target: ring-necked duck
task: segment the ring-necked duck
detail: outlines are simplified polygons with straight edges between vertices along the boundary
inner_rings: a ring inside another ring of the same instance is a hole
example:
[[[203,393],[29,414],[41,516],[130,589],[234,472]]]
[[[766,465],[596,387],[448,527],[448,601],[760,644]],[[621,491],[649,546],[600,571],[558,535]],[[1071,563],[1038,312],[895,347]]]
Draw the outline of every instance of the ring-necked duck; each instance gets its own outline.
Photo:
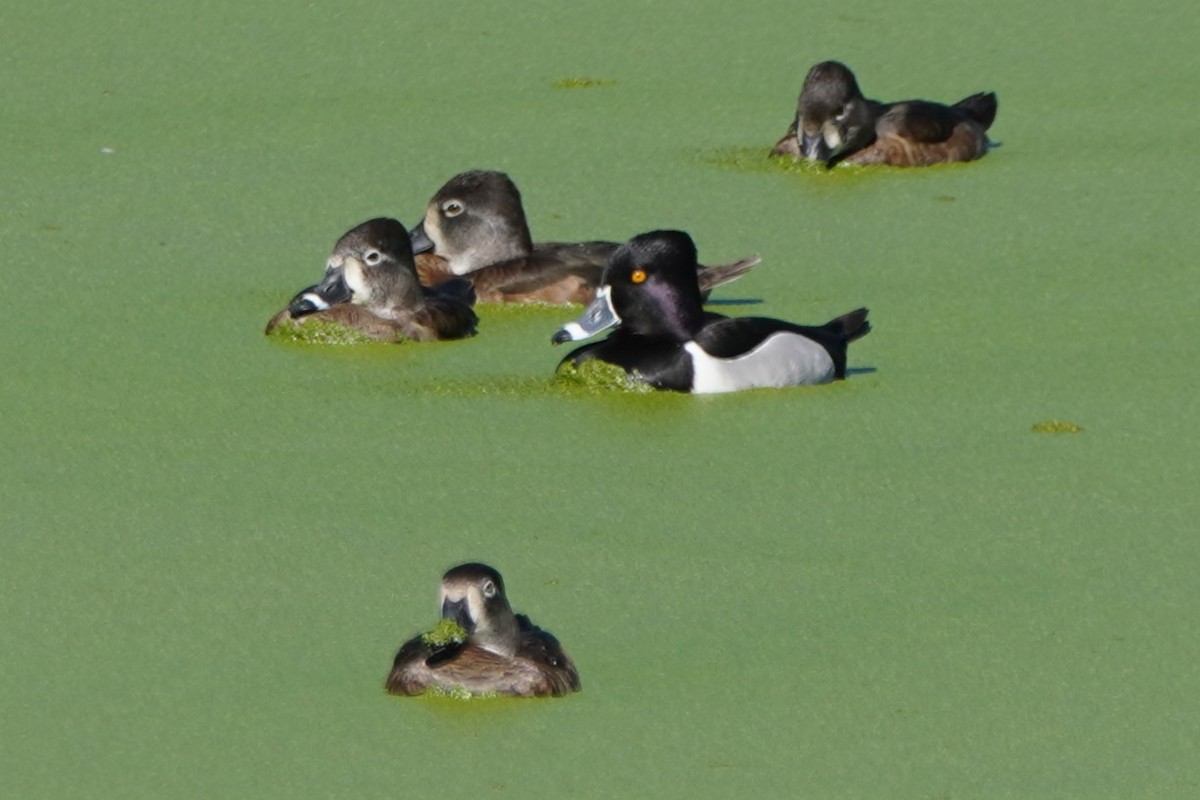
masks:
[[[582,688],[576,668],[555,637],[534,625],[526,616],[513,613],[506,597],[502,577],[493,567],[478,563],[466,563],[450,569],[442,578],[440,598],[442,619],[453,621],[465,632],[465,640],[431,641],[429,634],[417,636],[404,643],[395,658],[394,666],[386,682],[387,692],[414,696],[434,689],[454,693],[465,691],[471,695],[530,696],[564,695]]]
[[[940,163],[975,160],[985,154],[988,147],[986,132],[993,122],[997,107],[996,95],[990,92],[974,94],[950,106],[922,100],[882,103],[864,98],[852,71],[840,62],[829,61],[816,64],[807,74],[799,98],[796,116],[787,132],[772,149],[771,155],[789,155],[830,166],[842,161],[857,164],[885,164],[897,166],[925,166]]]
[[[462,173],[449,180],[429,202],[423,222],[411,231],[414,251],[420,254],[431,250],[442,259],[417,262],[422,281],[427,285],[457,276],[472,280],[479,302],[502,302],[589,303],[594,298],[606,261],[620,243],[597,241],[574,243],[533,243],[518,189],[505,172],[478,170]],[[727,265],[700,268],[700,282],[704,292],[736,279],[760,261],[756,255]]]
[[[554,344],[587,338],[614,325],[620,326],[603,341],[576,349],[560,362],[577,365],[594,358],[622,367],[632,377],[659,389],[698,393],[718,393],[754,388],[819,384],[845,377],[847,344],[871,331],[866,308],[858,309],[815,328],[773,319],[752,317],[728,318],[702,310],[695,273],[696,249],[690,235],[679,231],[657,231],[639,235],[613,253],[596,299],[577,321],[567,324],[551,338]]]
[[[296,295],[287,307],[275,315],[266,326],[268,334],[279,325],[303,325],[315,320],[334,323],[381,341],[457,339],[473,335],[478,320],[471,307],[474,301],[473,290],[469,282],[459,280],[449,281],[433,288],[423,288],[418,281],[408,231],[399,221],[378,217],[355,227],[339,239],[327,263],[324,281]]]

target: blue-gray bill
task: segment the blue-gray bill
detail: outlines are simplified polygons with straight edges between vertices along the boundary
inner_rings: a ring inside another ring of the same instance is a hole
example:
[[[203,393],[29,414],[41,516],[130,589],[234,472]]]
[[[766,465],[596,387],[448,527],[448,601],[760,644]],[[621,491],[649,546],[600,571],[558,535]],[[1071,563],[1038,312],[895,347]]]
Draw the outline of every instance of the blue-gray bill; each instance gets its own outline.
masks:
[[[434,243],[427,234],[424,227],[424,222],[423,220],[408,232],[412,249],[414,255],[433,251],[436,248]]]
[[[568,341],[586,339],[620,323],[620,318],[613,307],[611,300],[611,287],[606,285],[598,289],[595,298],[578,319],[563,326],[552,338],[552,344],[558,345]]]

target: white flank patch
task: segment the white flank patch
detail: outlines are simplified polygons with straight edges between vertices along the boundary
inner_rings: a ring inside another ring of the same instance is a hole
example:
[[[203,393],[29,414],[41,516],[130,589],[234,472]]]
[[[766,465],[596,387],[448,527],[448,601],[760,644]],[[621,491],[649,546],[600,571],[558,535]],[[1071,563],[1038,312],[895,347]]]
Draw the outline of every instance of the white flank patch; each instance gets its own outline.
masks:
[[[689,342],[683,347],[692,357],[694,374],[692,391],[697,394],[722,393],[760,387],[781,387],[827,383],[833,380],[835,375],[834,363],[828,352],[817,342],[795,333],[781,332],[767,337],[759,346],[743,355],[729,359],[718,358],[709,354],[694,342]]]

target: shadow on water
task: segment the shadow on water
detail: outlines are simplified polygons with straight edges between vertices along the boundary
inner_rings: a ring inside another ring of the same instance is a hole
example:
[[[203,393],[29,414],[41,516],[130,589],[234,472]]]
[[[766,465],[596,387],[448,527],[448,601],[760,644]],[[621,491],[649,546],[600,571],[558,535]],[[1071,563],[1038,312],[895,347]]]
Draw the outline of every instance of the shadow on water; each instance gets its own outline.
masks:
[[[759,305],[765,301],[761,298],[724,298],[710,299],[704,304],[708,306],[742,306]]]

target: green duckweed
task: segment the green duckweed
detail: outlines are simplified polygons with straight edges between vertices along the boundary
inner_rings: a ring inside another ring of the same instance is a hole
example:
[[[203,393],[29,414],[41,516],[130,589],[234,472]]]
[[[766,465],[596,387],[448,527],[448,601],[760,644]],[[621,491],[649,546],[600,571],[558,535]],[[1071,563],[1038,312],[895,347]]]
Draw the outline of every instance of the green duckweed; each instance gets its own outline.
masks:
[[[621,367],[595,358],[578,365],[567,362],[558,369],[555,377],[558,384],[563,387],[595,393],[616,391],[640,394],[652,393],[655,389],[647,384],[632,377]]]
[[[566,77],[553,81],[552,86],[556,89],[585,89],[609,87],[617,84],[617,80],[605,79],[599,79],[587,77]]]
[[[440,620],[435,628],[421,635],[422,642],[428,646],[443,646],[460,644],[466,641],[468,633],[463,627],[453,620],[444,618]]]
[[[1061,421],[1055,420],[1035,423],[1032,427],[1033,433],[1054,434],[1071,434],[1080,432],[1084,429],[1077,424],[1067,421]]]
[[[362,333],[328,321],[314,319],[303,323],[292,321],[284,321],[267,334],[280,341],[291,343],[331,345],[351,345],[376,342],[376,340]]]

